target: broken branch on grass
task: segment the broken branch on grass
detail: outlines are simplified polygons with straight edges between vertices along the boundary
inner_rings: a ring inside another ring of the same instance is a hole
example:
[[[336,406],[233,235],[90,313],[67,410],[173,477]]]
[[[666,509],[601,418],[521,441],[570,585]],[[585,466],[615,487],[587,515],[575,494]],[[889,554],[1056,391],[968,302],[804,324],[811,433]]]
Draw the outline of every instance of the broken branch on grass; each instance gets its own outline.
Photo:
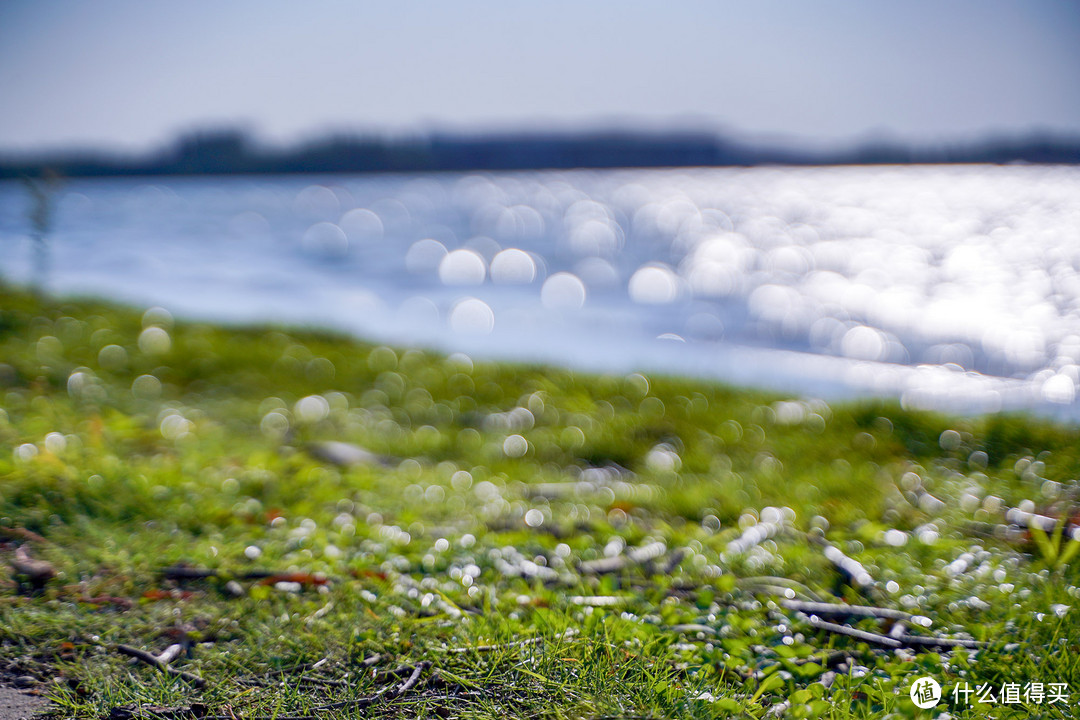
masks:
[[[614,573],[634,565],[639,565],[656,559],[664,555],[667,550],[666,544],[661,541],[656,541],[646,545],[628,550],[623,554],[608,558],[604,558],[582,562],[579,567],[580,573],[597,575]]]
[[[858,590],[863,590],[874,586],[874,579],[862,564],[842,552],[839,548],[820,537],[809,535],[810,539],[822,547],[825,556],[845,577],[850,584]]]
[[[366,466],[372,466],[393,467],[398,463],[399,459],[376,454],[356,444],[338,441],[328,441],[307,444],[304,449],[315,459],[341,467]]]
[[[382,661],[383,657],[381,654],[377,653],[362,659],[359,663],[365,667],[370,667],[377,664]]]
[[[156,657],[157,661],[166,665],[170,663],[181,655],[184,649],[182,644],[177,643],[169,646],[169,647]]]
[[[789,587],[764,583],[752,583],[743,588],[754,594],[758,593],[778,596],[786,598],[790,598],[796,595],[795,591]]]
[[[868,643],[895,649],[902,647],[928,647],[951,648],[955,647],[976,648],[986,647],[987,643],[974,640],[926,637],[907,634],[902,635],[897,638],[856,629],[851,627],[822,620],[814,614],[808,617],[809,623],[815,627],[861,640]]]
[[[413,666],[406,666],[381,673],[378,677],[394,676],[398,677],[407,670],[411,670],[409,677],[398,686],[388,686],[372,695],[352,700],[347,700],[320,706],[313,709],[321,711],[349,707],[365,707],[381,701],[397,698],[407,693],[417,686],[424,671],[432,664],[428,661],[423,661]]]
[[[1029,529],[1036,527],[1047,533],[1053,533],[1060,520],[1054,518],[1023,510],[1019,508],[1008,508],[1005,513],[1005,518],[1007,522],[1012,523],[1024,528]]]
[[[407,675],[411,675],[416,669],[417,665],[404,665],[398,667],[376,672],[372,676],[376,682],[381,682],[390,679],[397,679]]]
[[[772,576],[751,576],[736,579],[736,584],[741,587],[751,586],[750,588],[759,587],[771,590],[773,589],[790,590],[797,595],[802,595],[809,598],[813,601],[820,601],[821,597],[809,587],[799,582],[787,578]],[[783,592],[773,594],[782,595],[787,595]]]
[[[783,523],[768,521],[761,521],[744,529],[739,537],[729,542],[725,548],[724,553],[728,555],[738,555],[747,551],[767,539],[774,537],[784,531],[785,527]]]
[[[394,696],[399,696],[412,689],[417,684],[422,673],[431,663],[425,661],[417,664],[409,678],[394,691]]]
[[[922,624],[918,618],[906,612],[894,609],[871,606],[849,605],[838,603],[810,602],[791,599],[780,601],[784,607],[791,610],[822,616],[857,617],[870,617]]]
[[[15,550],[14,557],[10,563],[16,574],[26,577],[32,587],[36,591],[43,589],[46,583],[56,576],[56,570],[49,562],[31,557],[24,546],[20,546]]]
[[[183,679],[198,688],[205,687],[206,681],[202,678],[193,674],[173,667],[159,658],[149,653],[127,645],[119,644],[115,646],[117,652],[136,659],[155,668],[164,673]]]
[[[815,615],[810,615],[807,621],[813,626],[837,634],[845,635],[868,643],[896,649],[903,646],[902,642],[887,636],[856,629],[848,626],[822,620]]]
[[[962,639],[936,638],[910,635],[904,635],[900,639],[903,644],[907,646],[939,647],[946,648],[950,647],[981,648],[987,646],[988,643],[981,641]]]
[[[320,619],[329,613],[334,607],[333,601],[328,601],[326,604],[306,618],[305,624],[310,627],[314,620]]]

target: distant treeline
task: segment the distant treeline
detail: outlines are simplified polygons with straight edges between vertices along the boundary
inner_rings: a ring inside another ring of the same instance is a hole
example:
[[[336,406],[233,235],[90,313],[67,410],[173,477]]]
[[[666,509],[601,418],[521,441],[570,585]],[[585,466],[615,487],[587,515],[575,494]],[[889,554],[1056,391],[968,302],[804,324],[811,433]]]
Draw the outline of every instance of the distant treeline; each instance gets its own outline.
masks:
[[[164,150],[134,157],[89,152],[0,157],[0,178],[54,174],[66,177],[235,174],[413,172],[597,168],[786,165],[902,164],[915,163],[1080,163],[1080,139],[1037,136],[962,144],[921,147],[883,142],[860,145],[849,150],[805,151],[736,142],[708,132],[650,132],[528,133],[485,135],[434,135],[395,139],[358,136],[331,136],[281,150],[259,146],[245,131],[215,130],[187,134]]]

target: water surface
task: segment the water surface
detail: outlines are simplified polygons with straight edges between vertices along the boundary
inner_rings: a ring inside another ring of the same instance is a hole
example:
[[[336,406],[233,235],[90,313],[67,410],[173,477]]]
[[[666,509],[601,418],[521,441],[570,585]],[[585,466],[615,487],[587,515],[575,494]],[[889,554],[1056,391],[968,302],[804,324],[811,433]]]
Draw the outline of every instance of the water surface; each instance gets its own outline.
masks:
[[[610,372],[641,370],[691,374],[826,398],[871,394],[897,396],[907,405],[970,412],[1024,407],[1076,419],[1080,355],[1080,169],[1070,167],[879,167],[640,170],[374,176],[248,177],[72,180],[57,191],[48,288],[62,293],[87,292],[146,305],[162,305],[178,316],[234,321],[305,323],[340,329],[365,338],[464,352],[480,357],[533,359]],[[31,278],[29,196],[19,184],[0,184],[0,272],[20,282]]]

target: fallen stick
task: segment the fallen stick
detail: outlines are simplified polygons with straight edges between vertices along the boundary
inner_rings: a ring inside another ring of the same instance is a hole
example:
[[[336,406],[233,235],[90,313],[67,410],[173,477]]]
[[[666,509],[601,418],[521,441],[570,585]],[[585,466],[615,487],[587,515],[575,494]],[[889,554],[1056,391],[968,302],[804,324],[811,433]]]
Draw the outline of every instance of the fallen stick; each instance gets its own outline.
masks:
[[[807,621],[814,627],[838,634],[845,635],[865,642],[895,649],[902,647],[903,643],[899,640],[882,635],[852,628],[848,626],[822,620],[815,615],[810,615]]]
[[[32,587],[36,591],[42,590],[47,582],[56,576],[56,570],[49,562],[31,557],[23,544],[15,550],[14,557],[10,563],[16,574],[24,576],[28,579]]]
[[[773,595],[785,598],[790,598],[797,594],[795,590],[787,586],[776,585],[763,583],[753,583],[743,587],[749,592],[756,594],[762,594]]]
[[[370,667],[379,663],[383,658],[382,654],[376,653],[372,655],[367,657],[360,661],[360,664],[366,667]]]
[[[909,646],[940,647],[954,647],[977,648],[987,647],[988,643],[981,641],[961,639],[937,638],[909,635],[903,635],[900,639],[903,644]]]
[[[399,696],[412,689],[417,684],[422,673],[431,663],[425,661],[418,664],[417,665],[408,679],[394,691],[394,696]]]
[[[171,667],[168,663],[164,663],[157,657],[149,653],[127,645],[119,644],[114,647],[119,653],[136,659],[155,668],[164,673],[183,679],[198,688],[204,687],[206,682],[203,678],[188,672]]]
[[[334,607],[333,601],[328,601],[328,602],[305,619],[306,624],[310,626],[314,620],[320,619],[330,612]]]
[[[321,711],[350,707],[365,707],[381,701],[399,697],[413,689],[418,683],[423,672],[432,664],[428,661],[423,661],[411,667],[412,672],[406,680],[399,686],[388,686],[372,695],[352,700],[341,701],[313,708],[314,710]],[[409,666],[381,673],[380,675],[387,675],[398,674],[402,671],[409,669]]]
[[[811,536],[811,540],[822,546],[824,555],[857,590],[864,590],[874,585],[874,579],[861,563],[842,552],[839,548],[822,538]]]
[[[789,589],[797,595],[802,595],[813,601],[817,602],[821,601],[821,597],[809,587],[802,583],[787,578],[772,576],[748,576],[750,577],[736,578],[736,584],[740,587],[745,587],[746,585],[772,588]],[[774,593],[780,595],[784,595],[784,593]]]
[[[398,679],[404,676],[411,675],[416,669],[417,665],[405,665],[373,673],[372,676],[376,682],[381,682],[390,679]]]
[[[973,640],[926,637],[906,634],[896,638],[861,630],[823,620],[812,614],[808,620],[814,627],[855,638],[865,642],[895,649],[902,647],[955,647],[978,648],[986,647],[987,643]]]
[[[811,602],[796,600],[784,600],[780,603],[786,608],[800,612],[822,616],[873,617],[908,622],[913,620],[913,616],[909,613],[898,610],[871,606],[849,605],[837,603]]]
[[[661,557],[667,550],[667,545],[659,540],[646,545],[628,550],[623,554],[612,557],[586,561],[580,564],[579,569],[582,574],[592,574],[596,575],[613,573],[634,565],[638,565]]]
[[[307,453],[315,459],[341,467],[366,466],[394,467],[397,463],[398,459],[379,455],[356,444],[338,441],[311,443],[305,446]]]
[[[1048,534],[1054,532],[1060,520],[1054,518],[1015,508],[1010,508],[1005,511],[1005,517],[1006,521],[1028,529],[1033,527],[1037,527]],[[1066,522],[1066,530],[1070,523]]]
[[[730,555],[737,555],[746,552],[758,544],[783,532],[785,528],[782,523],[766,521],[762,521],[746,528],[739,537],[731,541],[726,545],[724,553]]]
[[[167,649],[155,658],[160,663],[167,665],[180,656],[183,651],[183,645],[177,643],[169,646]]]

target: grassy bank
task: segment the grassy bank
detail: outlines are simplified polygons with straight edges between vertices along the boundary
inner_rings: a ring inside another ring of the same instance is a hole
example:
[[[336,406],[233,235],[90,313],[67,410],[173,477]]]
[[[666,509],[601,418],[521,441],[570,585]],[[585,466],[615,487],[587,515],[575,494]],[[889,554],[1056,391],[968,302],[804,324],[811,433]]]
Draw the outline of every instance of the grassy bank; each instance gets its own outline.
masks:
[[[159,309],[140,312],[91,301],[50,301],[5,288],[0,302],[0,671],[53,697],[64,717],[497,717],[939,717],[1073,717],[1080,698],[1078,542],[1069,541],[1080,492],[1080,432],[1023,417],[946,418],[879,403],[841,406],[735,390],[707,382],[640,376],[598,376],[372,346],[328,334],[277,329],[230,329],[178,322]],[[947,695],[933,710],[917,710],[907,688],[921,675],[936,679]],[[160,667],[124,655],[126,646],[158,655],[175,643],[179,655]],[[992,687],[995,703],[952,697],[956,683]],[[868,606],[870,617],[805,602]],[[1019,703],[999,698],[1006,683],[1019,684]]]

